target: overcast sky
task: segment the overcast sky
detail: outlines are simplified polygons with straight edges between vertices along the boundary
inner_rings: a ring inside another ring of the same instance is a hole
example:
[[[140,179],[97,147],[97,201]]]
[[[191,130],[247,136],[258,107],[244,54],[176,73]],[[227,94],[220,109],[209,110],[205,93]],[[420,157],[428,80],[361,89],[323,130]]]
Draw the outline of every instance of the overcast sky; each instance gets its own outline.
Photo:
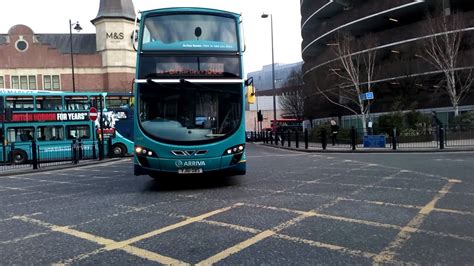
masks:
[[[168,7],[181,6],[192,6],[207,7],[226,10],[242,14],[243,18],[247,50],[244,56],[246,72],[260,70],[263,65],[271,64],[271,52],[270,19],[261,19],[262,12],[273,14],[274,34],[275,63],[292,63],[301,61],[301,54],[300,13],[298,0],[286,0],[282,1],[268,0],[133,0],[136,10],[145,10]],[[29,25],[35,33],[69,33],[68,20],[79,21],[84,33],[95,33],[95,28],[90,22],[97,14],[99,6],[99,0],[0,0],[0,33],[7,33],[10,28],[17,24]]]

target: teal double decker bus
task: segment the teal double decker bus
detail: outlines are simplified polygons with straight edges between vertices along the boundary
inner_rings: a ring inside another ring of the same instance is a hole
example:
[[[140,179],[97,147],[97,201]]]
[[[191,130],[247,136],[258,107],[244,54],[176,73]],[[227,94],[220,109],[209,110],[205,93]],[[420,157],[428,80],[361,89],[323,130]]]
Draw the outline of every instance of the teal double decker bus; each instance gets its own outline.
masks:
[[[246,170],[244,108],[247,94],[252,97],[246,90],[252,89],[250,82],[243,80],[243,67],[242,57],[244,46],[241,36],[241,18],[239,14],[219,10],[200,8],[168,8],[142,12],[137,39],[137,67],[135,83],[136,114],[135,125],[135,150],[134,171],[135,175],[149,175],[156,178],[166,174],[199,174],[224,171],[233,174],[245,174]]]
[[[107,149],[111,156],[120,157],[133,152],[133,108],[129,105],[133,102],[131,93],[77,93],[15,90],[11,89],[0,89],[0,162],[19,164],[29,162],[32,158],[31,143],[35,141],[38,148],[38,157],[44,160],[65,160],[64,156],[71,150],[71,144],[76,140],[89,154],[93,150],[92,145],[98,150],[98,139],[102,137],[111,139],[111,147]],[[95,106],[97,120],[91,121],[89,115],[90,108]]]

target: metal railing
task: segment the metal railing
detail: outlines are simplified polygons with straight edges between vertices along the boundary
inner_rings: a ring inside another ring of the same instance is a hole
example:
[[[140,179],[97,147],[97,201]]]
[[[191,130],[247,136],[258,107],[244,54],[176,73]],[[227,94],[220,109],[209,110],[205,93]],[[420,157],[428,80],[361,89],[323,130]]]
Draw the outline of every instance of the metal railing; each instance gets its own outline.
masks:
[[[47,167],[70,164],[77,164],[81,161],[86,160],[101,160],[107,157],[113,157],[111,138],[103,142],[84,142],[79,139],[74,139],[69,142],[65,142],[50,144],[43,143],[35,141],[18,143],[10,143],[4,147],[0,145],[0,173],[5,172],[10,172],[25,169],[37,169]]]
[[[253,142],[257,141],[272,145],[305,149],[328,150],[352,150],[372,148],[397,150],[398,149],[412,150],[441,149],[457,147],[474,147],[474,126],[469,125],[459,125],[446,127],[441,124],[433,127],[429,126],[414,128],[405,128],[398,130],[395,128],[369,128],[367,132],[359,128],[340,128],[337,133],[330,132],[329,128],[321,127],[310,131],[306,130],[302,131],[283,131],[271,132],[267,131],[259,132],[248,132],[247,137],[247,141]]]

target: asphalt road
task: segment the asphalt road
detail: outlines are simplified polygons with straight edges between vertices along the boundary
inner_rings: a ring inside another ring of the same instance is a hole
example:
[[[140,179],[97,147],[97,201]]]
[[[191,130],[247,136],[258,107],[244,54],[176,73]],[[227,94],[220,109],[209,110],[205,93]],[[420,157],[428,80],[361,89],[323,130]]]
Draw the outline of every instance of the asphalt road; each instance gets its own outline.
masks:
[[[132,175],[132,162],[128,159],[99,165],[55,171],[0,177],[0,264],[149,264],[153,263],[172,264],[186,263],[191,264],[366,264],[381,263],[474,264],[474,153],[372,154],[308,154],[248,144],[248,171],[246,176],[211,178],[192,176],[158,182],[144,176],[137,177]]]

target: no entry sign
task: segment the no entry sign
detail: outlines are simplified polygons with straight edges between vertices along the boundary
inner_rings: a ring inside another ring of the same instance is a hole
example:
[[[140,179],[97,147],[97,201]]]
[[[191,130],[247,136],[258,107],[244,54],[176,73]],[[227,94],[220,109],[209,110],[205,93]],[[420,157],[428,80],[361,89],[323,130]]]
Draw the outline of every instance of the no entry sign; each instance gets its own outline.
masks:
[[[97,109],[95,107],[91,107],[89,110],[89,118],[91,121],[95,121],[97,119],[98,115]]]

